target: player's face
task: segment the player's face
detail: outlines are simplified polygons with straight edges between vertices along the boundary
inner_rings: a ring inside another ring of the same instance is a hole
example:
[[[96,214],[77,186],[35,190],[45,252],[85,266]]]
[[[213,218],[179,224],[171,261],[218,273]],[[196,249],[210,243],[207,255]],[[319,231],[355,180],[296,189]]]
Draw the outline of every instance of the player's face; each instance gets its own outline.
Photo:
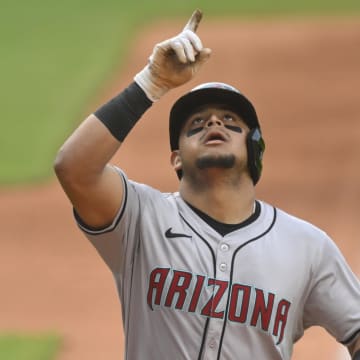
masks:
[[[184,124],[179,139],[179,150],[175,152],[172,157],[172,161],[176,170],[182,169],[184,174],[194,171],[205,169],[227,169],[236,168],[240,170],[246,169],[247,160],[246,137],[249,131],[248,127],[239,115],[224,106],[216,105],[213,106],[200,108],[190,115]]]

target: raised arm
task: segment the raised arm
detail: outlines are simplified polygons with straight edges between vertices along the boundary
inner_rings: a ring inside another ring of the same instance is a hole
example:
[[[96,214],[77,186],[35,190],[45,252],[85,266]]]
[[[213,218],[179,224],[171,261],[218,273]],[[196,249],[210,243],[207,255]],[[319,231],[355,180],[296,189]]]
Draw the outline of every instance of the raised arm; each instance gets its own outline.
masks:
[[[126,89],[88,117],[73,133],[66,141],[58,152],[54,166],[55,172],[64,190],[75,209],[85,223],[91,227],[103,227],[111,223],[121,205],[124,190],[119,175],[109,162],[121,145],[126,136],[142,115],[150,106],[168,91],[187,82],[193,77],[200,67],[210,56],[210,49],[204,48],[199,37],[195,33],[202,16],[200,11],[196,10],[193,14],[181,33],[156,45],[145,68],[134,77],[134,82]]]

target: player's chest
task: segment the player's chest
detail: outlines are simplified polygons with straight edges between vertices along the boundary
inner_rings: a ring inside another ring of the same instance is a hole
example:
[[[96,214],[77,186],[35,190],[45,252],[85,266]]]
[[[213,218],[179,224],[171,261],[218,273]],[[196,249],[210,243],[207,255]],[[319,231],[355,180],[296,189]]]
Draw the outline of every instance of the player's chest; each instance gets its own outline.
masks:
[[[169,244],[154,251],[147,261],[149,266],[144,276],[148,278],[146,286],[146,299],[149,309],[156,311],[167,309],[173,312],[174,316],[187,313],[215,320],[214,327],[222,326],[223,321],[228,321],[236,329],[240,326],[247,326],[258,327],[275,336],[277,340],[281,342],[288,319],[292,310],[297,308],[296,300],[303,291],[302,279],[296,279],[296,268],[288,256],[272,255],[270,247],[266,245],[271,239],[262,239],[265,244],[249,247],[243,245],[243,240],[235,241],[226,237],[216,243],[209,238],[205,243],[202,239],[182,237],[167,238]]]
[[[241,232],[222,237],[211,232],[200,233],[186,227],[178,226],[165,226],[158,237],[149,237],[139,250],[139,255],[145,265],[143,274],[147,279],[147,299],[149,307],[165,306],[189,312],[196,312],[202,315],[223,318],[225,314],[226,308],[229,313],[225,315],[239,320],[247,318],[254,309],[267,308],[269,312],[277,312],[279,306],[287,306],[303,292],[309,277],[308,270],[304,264],[304,257],[300,256],[295,249],[283,249],[278,246],[274,246],[277,242],[274,234],[269,232],[258,238],[249,237],[247,233]],[[287,309],[279,309],[283,312]]]
[[[158,267],[204,276],[209,279],[214,279],[236,283],[249,282],[259,286],[263,284],[274,284],[275,290],[279,286],[283,288],[291,288],[291,284],[295,281],[302,287],[302,277],[307,281],[311,266],[306,249],[293,245],[290,238],[284,238],[282,234],[272,230],[270,220],[263,228],[247,231],[235,231],[225,236],[220,235],[208,227],[203,228],[192,226],[181,219],[167,216],[164,221],[146,228],[142,233],[138,255],[142,258],[142,262],[146,267],[146,272]]]

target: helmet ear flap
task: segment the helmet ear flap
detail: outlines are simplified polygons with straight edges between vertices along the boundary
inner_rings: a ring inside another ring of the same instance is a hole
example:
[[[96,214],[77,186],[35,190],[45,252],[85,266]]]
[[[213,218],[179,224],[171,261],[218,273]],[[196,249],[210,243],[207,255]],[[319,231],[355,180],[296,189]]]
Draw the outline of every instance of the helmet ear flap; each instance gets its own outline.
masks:
[[[248,161],[248,166],[249,172],[255,186],[258,181],[261,175],[262,169],[262,161],[263,155],[265,148],[265,143],[262,136],[260,129],[256,127],[256,128],[251,129],[247,136],[246,143],[247,147]]]

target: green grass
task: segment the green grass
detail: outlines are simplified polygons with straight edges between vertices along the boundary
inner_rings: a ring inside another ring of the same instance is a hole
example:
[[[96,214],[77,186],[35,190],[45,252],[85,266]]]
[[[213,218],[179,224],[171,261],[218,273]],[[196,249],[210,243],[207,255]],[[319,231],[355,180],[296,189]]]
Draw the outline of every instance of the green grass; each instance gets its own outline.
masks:
[[[59,349],[60,345],[60,340],[56,335],[18,335],[8,334],[6,335],[0,335],[0,359],[7,360],[54,360]]]
[[[120,65],[126,56],[126,52],[135,30],[140,31],[157,18],[186,17],[197,7],[201,8],[208,18],[219,16],[241,16],[248,17],[299,14],[359,14],[360,0],[303,0],[298,2],[285,0],[260,0],[186,1],[144,0],[132,1],[110,0],[99,1],[91,0],[38,0],[20,1],[4,0],[0,14],[0,38],[2,50],[0,60],[1,97],[0,138],[0,184],[15,184],[45,180],[52,175],[52,162],[58,148],[79,121],[85,116],[84,109],[95,99],[97,94],[116,67]]]

